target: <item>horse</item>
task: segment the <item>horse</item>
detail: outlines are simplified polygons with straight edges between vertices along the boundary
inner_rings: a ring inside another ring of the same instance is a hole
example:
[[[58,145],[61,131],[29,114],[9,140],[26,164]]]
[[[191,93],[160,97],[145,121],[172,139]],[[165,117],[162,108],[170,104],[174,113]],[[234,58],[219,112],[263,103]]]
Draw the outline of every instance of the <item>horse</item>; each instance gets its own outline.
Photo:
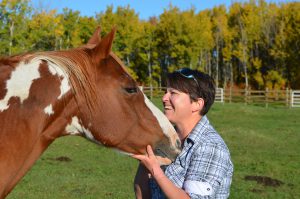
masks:
[[[59,137],[69,135],[76,135],[81,136],[99,145],[115,149],[126,154],[146,154],[146,145],[151,145],[155,150],[156,155],[163,160],[168,159],[172,160],[180,153],[180,142],[175,130],[171,124],[160,110],[152,104],[139,88],[135,80],[130,76],[121,60],[112,52],[113,39],[116,32],[115,27],[104,38],[100,37],[101,30],[99,26],[86,45],[67,50],[28,53],[0,58],[0,199],[5,198],[52,142]]]

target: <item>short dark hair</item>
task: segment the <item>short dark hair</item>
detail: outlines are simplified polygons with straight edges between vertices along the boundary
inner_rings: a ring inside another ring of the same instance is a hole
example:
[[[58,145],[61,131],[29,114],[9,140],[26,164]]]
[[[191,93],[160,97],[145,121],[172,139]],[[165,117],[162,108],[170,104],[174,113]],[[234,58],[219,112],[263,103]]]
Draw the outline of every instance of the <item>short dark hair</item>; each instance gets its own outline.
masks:
[[[167,77],[166,81],[167,87],[170,87],[178,90],[185,93],[189,94],[190,97],[192,101],[197,101],[198,98],[202,98],[204,101],[204,106],[202,110],[200,111],[200,115],[204,116],[209,110],[215,99],[215,86],[214,81],[209,75],[204,73],[197,70],[193,70],[188,68],[182,68],[182,69],[174,71],[174,72],[168,74]]]

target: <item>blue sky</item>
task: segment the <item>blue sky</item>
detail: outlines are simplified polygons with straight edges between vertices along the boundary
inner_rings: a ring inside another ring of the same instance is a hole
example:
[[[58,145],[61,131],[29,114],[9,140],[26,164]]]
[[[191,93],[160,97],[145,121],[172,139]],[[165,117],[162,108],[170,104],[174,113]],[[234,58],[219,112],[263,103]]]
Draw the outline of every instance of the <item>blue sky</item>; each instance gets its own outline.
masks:
[[[178,7],[181,10],[185,10],[190,9],[193,5],[198,13],[201,10],[214,7],[214,6],[223,4],[227,6],[231,6],[231,2],[235,2],[237,0],[32,0],[34,7],[38,8],[41,7],[48,10],[53,9],[57,9],[60,13],[63,8],[67,7],[75,11],[76,10],[80,11],[81,15],[86,16],[95,16],[95,12],[96,13],[102,12],[106,10],[107,6],[112,5],[116,8],[118,6],[125,6],[130,5],[130,8],[134,9],[136,13],[138,13],[140,19],[147,19],[152,16],[158,16],[163,13],[164,9],[168,7],[170,3],[174,6]],[[293,0],[267,0],[267,2],[284,2],[291,1]]]

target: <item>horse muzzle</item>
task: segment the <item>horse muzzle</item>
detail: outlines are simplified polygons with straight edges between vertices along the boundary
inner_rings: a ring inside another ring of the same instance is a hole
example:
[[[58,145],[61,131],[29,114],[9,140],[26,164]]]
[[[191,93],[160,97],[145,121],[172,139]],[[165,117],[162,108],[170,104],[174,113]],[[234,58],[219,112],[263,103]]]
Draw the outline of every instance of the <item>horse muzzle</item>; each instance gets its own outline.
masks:
[[[175,159],[181,151],[181,143],[179,139],[177,139],[175,145],[175,146],[170,145],[167,141],[164,140],[158,143],[157,144],[154,149],[154,153],[159,161],[161,165],[167,165],[174,161]]]

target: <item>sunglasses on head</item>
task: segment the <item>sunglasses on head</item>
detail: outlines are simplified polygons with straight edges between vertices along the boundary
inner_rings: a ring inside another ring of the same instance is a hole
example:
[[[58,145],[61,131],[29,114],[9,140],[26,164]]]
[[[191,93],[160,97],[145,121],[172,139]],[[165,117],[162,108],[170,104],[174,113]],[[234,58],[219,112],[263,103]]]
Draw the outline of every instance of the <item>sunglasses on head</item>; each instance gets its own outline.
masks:
[[[189,79],[193,79],[196,83],[199,89],[200,89],[199,83],[198,82],[194,75],[192,73],[193,71],[191,69],[187,68],[183,68],[176,71],[177,72],[182,76]]]

